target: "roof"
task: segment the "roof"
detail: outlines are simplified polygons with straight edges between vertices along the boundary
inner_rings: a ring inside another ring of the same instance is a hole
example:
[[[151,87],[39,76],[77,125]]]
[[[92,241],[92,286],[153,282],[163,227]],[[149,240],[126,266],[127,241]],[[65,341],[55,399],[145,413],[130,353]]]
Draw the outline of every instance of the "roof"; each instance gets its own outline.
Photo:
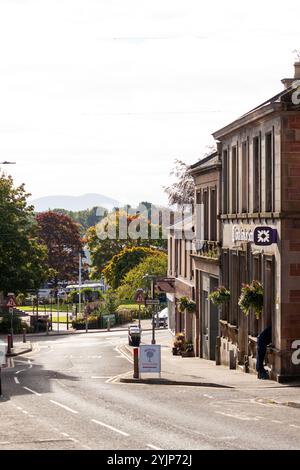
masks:
[[[212,164],[212,163],[216,163],[214,161],[215,159],[217,163],[217,154],[218,156],[217,150],[209,155],[201,159],[194,164],[190,166],[191,171],[192,170],[199,167],[208,166]]]
[[[287,88],[257,106],[241,116],[224,127],[216,131],[212,134],[214,138],[218,140],[219,138],[240,127],[247,123],[250,120],[255,120],[261,117],[262,115],[273,112],[279,109],[281,109],[282,103],[286,103],[289,101],[287,99],[291,93],[296,89],[292,85]]]

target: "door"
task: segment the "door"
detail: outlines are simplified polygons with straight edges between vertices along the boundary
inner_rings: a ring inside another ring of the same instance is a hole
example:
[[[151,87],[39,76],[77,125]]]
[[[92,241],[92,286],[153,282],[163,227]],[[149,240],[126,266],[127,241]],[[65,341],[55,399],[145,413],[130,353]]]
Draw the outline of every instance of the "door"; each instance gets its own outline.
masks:
[[[211,302],[209,302],[209,360],[215,360],[216,339],[219,333],[219,311],[218,307]],[[210,280],[210,292],[214,291],[218,286],[218,279],[211,277]]]
[[[202,357],[209,360],[215,360],[215,356],[216,340],[219,333],[219,312],[218,307],[208,300],[209,293],[216,289],[218,286],[218,279],[207,275],[202,276],[201,308],[202,316],[201,314],[202,324]]]
[[[202,293],[201,297],[202,301],[201,303],[202,317],[202,329],[201,327],[202,333],[202,357],[205,359],[209,359],[209,309],[208,292],[202,289]]]

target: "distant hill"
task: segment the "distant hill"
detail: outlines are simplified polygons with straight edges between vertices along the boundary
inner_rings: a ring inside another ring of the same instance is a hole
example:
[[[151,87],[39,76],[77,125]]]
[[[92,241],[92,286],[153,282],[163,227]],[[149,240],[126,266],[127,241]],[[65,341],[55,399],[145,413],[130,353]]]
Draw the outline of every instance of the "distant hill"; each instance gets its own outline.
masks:
[[[49,209],[62,208],[69,211],[79,211],[100,206],[111,210],[114,206],[118,207],[122,204],[118,201],[103,195],[99,194],[92,193],[90,194],[86,194],[79,196],[72,196],[58,195],[42,197],[29,202],[34,205],[36,212],[43,212]]]

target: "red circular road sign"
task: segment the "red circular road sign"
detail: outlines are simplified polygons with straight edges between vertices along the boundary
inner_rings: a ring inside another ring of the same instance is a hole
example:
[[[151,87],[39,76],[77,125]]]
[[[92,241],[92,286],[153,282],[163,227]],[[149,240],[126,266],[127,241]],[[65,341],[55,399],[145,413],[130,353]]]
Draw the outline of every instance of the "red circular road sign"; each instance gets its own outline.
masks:
[[[12,308],[16,307],[16,303],[13,297],[10,297],[7,301],[6,306],[10,308]]]

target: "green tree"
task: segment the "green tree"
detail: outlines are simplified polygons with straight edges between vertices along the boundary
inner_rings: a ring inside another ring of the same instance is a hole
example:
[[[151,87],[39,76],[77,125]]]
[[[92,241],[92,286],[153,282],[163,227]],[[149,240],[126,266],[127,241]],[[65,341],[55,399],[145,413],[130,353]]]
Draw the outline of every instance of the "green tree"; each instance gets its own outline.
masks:
[[[146,247],[133,247],[129,248],[125,247],[121,252],[114,256],[111,260],[105,267],[103,271],[104,276],[107,282],[112,289],[115,289],[119,287],[126,273],[136,266],[145,258],[150,255],[155,256],[159,256],[160,252],[154,249]]]
[[[157,247],[166,250],[167,244],[166,240],[163,237],[161,227],[159,227],[159,231],[160,237],[157,239],[151,239],[151,229],[152,227],[148,219],[147,221],[148,233],[148,238],[143,239],[142,237],[134,239],[129,237],[127,238],[120,238],[120,217],[125,215],[127,222],[127,228],[137,217],[137,215],[128,215],[125,211],[119,210],[115,213],[113,212],[109,214],[96,226],[89,229],[86,235],[86,241],[91,254],[92,266],[91,278],[98,279],[102,274],[104,269],[108,262],[124,248],[139,247]],[[103,238],[99,236],[99,232],[106,231],[109,226],[112,233],[115,236]]]
[[[117,290],[117,294],[120,301],[134,301],[135,297],[136,290],[139,288],[150,289],[150,283],[149,279],[144,275],[148,274],[153,275],[158,277],[162,277],[166,276],[167,272],[167,263],[168,265],[167,254],[160,252],[160,254],[153,256],[149,256],[142,261],[135,267],[128,272],[125,275],[120,286]]]
[[[48,274],[45,264],[47,253],[46,247],[39,243],[36,231],[37,227],[34,218],[34,210],[32,206],[28,205],[27,199],[30,195],[25,190],[24,185],[15,188],[12,177],[1,174],[0,177],[0,291],[6,293],[10,291],[16,292],[25,292],[26,290],[39,288],[42,282],[46,280]]]

